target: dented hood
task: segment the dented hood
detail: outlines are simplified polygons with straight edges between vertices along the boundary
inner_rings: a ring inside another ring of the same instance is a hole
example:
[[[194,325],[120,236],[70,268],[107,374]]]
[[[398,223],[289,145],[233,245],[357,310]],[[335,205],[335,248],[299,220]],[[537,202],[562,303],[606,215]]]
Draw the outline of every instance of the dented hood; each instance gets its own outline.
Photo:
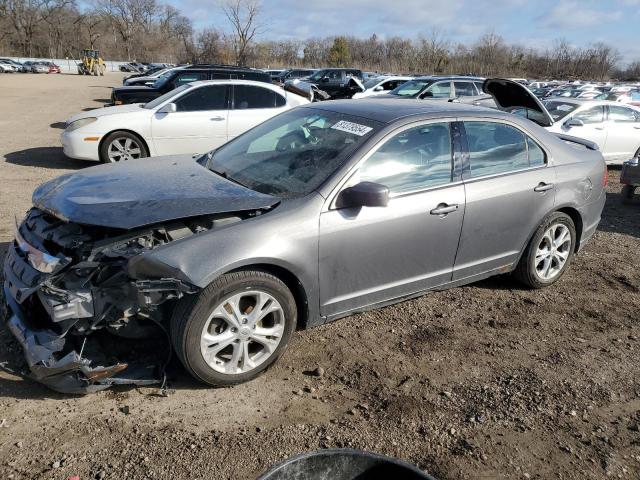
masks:
[[[517,109],[524,109],[527,118],[544,127],[549,127],[555,122],[540,100],[528,89],[523,85],[514,81],[500,78],[491,78],[484,81],[483,87],[483,91],[493,97],[498,107],[503,110],[512,112]]]
[[[43,184],[34,191],[32,200],[35,207],[46,211],[63,220],[82,224],[129,229],[171,220],[203,215],[265,209],[276,205],[281,199],[251,190],[225,179],[200,165],[190,155],[148,158],[92,167],[75,173],[64,175]]]

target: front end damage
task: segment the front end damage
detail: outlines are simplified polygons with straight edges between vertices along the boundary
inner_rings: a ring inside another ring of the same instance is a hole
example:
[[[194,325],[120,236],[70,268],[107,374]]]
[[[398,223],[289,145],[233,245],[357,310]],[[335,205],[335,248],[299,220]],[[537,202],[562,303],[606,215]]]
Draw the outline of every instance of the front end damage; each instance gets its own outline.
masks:
[[[23,348],[31,377],[57,391],[67,393],[86,393],[98,391],[116,384],[150,385],[163,383],[164,369],[171,354],[171,343],[168,336],[168,322],[175,303],[181,297],[199,291],[179,272],[174,272],[168,267],[150,268],[140,264],[141,254],[166,244],[243,218],[230,215],[205,216],[153,226],[130,230],[90,226],[64,221],[34,207],[17,229],[16,240],[10,245],[4,265],[4,295],[10,311],[8,327]],[[138,263],[133,274],[131,266]]]

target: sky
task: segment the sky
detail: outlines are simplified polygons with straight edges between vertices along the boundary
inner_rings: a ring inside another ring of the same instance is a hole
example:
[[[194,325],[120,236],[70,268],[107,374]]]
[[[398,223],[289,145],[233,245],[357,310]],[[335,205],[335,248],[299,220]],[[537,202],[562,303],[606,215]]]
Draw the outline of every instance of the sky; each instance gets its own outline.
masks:
[[[577,47],[601,41],[616,47],[620,52],[623,64],[640,58],[640,0],[435,0],[384,0],[380,1],[354,0],[263,0],[261,20],[265,27],[260,39],[299,39],[340,35],[352,35],[365,38],[374,33],[384,39],[395,35],[414,39],[419,35],[428,36],[435,28],[442,37],[453,43],[471,44],[486,32],[493,32],[512,42],[523,46],[543,49],[552,45],[555,39],[564,38]],[[196,27],[212,26],[224,30],[228,25],[216,0],[168,0],[192,19]]]

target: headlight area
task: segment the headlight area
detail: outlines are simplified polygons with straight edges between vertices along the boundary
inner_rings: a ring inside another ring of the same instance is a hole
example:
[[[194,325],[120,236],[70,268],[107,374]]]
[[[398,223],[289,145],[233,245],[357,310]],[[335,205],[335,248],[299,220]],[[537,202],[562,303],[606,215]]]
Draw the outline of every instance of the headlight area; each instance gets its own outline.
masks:
[[[5,279],[4,292],[12,315],[9,321],[9,328],[22,346],[33,378],[62,393],[88,393],[101,390],[115,384],[152,385],[164,382],[164,369],[171,355],[168,323],[176,301],[185,295],[196,293],[199,289],[188,282],[184,275],[164,276],[172,270],[151,268],[143,278],[131,277],[128,264],[143,254],[168,243],[197,233],[211,222],[198,226],[181,222],[134,231],[122,231],[63,222],[40,210],[32,209],[19,228],[21,246],[16,242],[10,246],[4,268]],[[62,255],[70,261],[51,273],[35,271],[24,251],[26,244],[49,255]]]
[[[71,132],[80,128],[84,126],[88,125],[97,121],[97,117],[86,117],[88,118],[84,118],[76,120],[72,122],[71,122],[66,126],[65,131],[70,132]]]

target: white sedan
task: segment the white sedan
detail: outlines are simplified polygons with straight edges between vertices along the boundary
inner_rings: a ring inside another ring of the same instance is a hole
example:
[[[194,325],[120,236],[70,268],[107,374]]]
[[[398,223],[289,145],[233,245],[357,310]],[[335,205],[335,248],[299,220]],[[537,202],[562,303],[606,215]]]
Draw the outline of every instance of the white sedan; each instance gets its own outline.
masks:
[[[352,98],[356,99],[369,97],[388,93],[409,80],[413,79],[413,77],[405,76],[380,76],[371,78],[364,82],[365,91],[356,93]]]
[[[620,164],[634,157],[640,148],[640,108],[609,101],[602,101],[567,98],[552,98],[542,102],[553,120],[553,125],[546,127],[548,130],[589,140],[597,144],[607,164]]]
[[[216,148],[251,128],[280,113],[302,104],[309,103],[306,99],[269,83],[245,80],[209,80],[186,84],[146,104],[134,104],[103,108],[81,113],[70,118],[61,137],[65,155],[71,158],[112,162],[151,156],[202,153]]]

